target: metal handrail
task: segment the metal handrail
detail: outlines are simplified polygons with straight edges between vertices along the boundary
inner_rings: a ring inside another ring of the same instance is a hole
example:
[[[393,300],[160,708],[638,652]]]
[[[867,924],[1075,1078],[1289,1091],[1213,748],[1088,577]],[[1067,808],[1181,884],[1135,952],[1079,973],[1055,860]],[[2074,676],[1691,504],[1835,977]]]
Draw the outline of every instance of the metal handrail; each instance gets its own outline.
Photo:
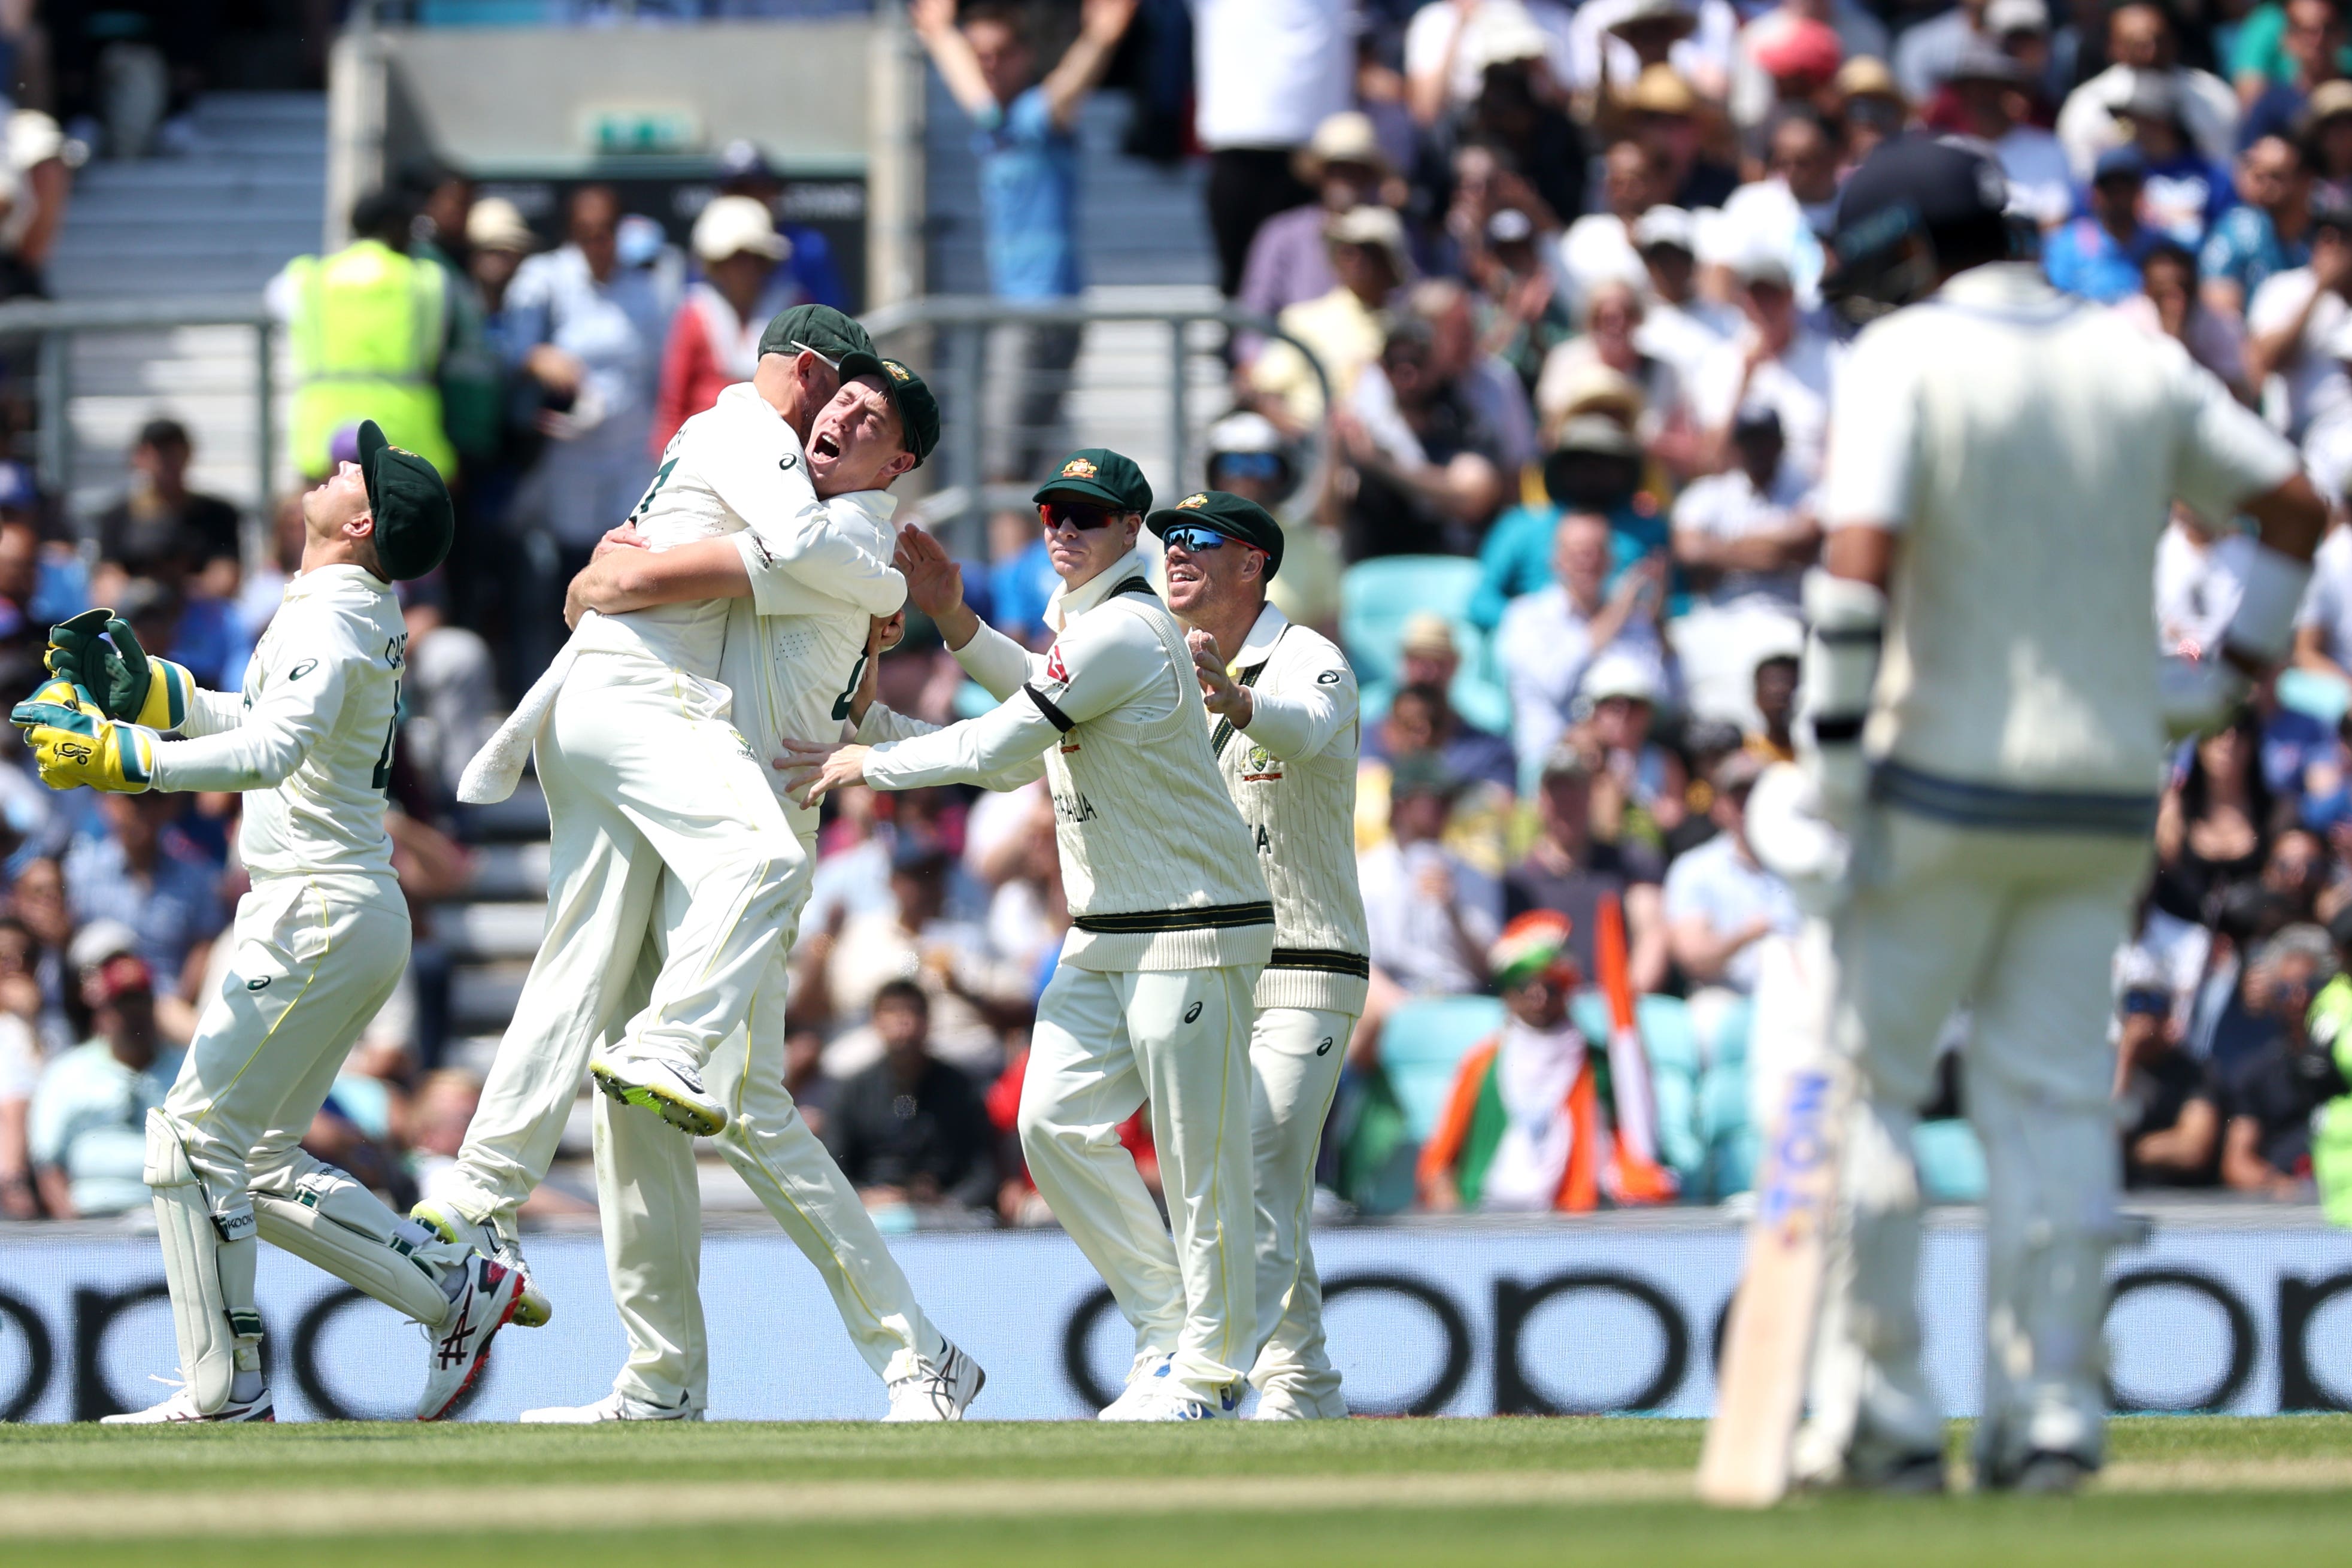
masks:
[[[1299,352],[1316,379],[1326,410],[1334,406],[1330,378],[1315,351],[1272,319],[1223,302],[1196,308],[1095,303],[1082,298],[1057,300],[1009,300],[977,295],[932,295],[880,306],[860,319],[874,338],[931,327],[981,332],[995,327],[1083,327],[1105,324],[1165,323],[1171,330],[1171,389],[1170,449],[1172,472],[1182,476],[1192,442],[1183,364],[1191,350],[1184,336],[1191,325],[1206,322],[1288,343]],[[1027,486],[985,486],[978,476],[977,421],[959,446],[963,473],[919,506],[928,522],[938,523],[1001,505],[1022,506],[1030,497]],[[1302,476],[1318,471],[1323,455],[1324,434],[1319,427],[1307,434],[1308,458],[1297,466]]]
[[[37,396],[40,421],[37,466],[42,485],[55,494],[65,494],[70,486],[73,456],[71,349],[74,335],[83,332],[165,331],[194,327],[227,326],[249,328],[256,333],[257,461],[256,520],[267,521],[276,447],[274,423],[274,336],[278,324],[257,294],[83,300],[15,300],[0,305],[0,341],[38,339]],[[79,519],[87,536],[95,519]]]

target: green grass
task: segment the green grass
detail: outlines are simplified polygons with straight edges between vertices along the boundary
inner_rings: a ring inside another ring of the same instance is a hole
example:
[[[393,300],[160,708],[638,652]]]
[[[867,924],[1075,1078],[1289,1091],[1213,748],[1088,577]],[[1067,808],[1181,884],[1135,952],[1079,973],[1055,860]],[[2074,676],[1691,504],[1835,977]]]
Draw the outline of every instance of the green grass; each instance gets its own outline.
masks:
[[[110,1494],[130,1510],[177,1493],[209,1499],[360,1491],[420,1498],[415,1533],[245,1536],[219,1524],[194,1540],[12,1539],[0,1551],[12,1568],[146,1563],[237,1565],[282,1563],[357,1568],[500,1556],[576,1565],[659,1562],[924,1565],[1244,1565],[1613,1563],[1649,1568],[1728,1562],[1745,1568],[1963,1564],[2233,1568],[2239,1563],[2340,1561],[2352,1539],[2352,1490],[2095,1495],[2063,1501],[1958,1495],[1946,1500],[1805,1499],[1764,1516],[1724,1515],[1676,1501],[1335,1509],[1313,1491],[1317,1478],[1402,1475],[1468,1477],[1681,1471],[1694,1463],[1700,1432],[1692,1422],[1515,1419],[1166,1428],[1011,1423],[907,1429],[845,1424],[555,1428],[331,1425],[205,1428],[0,1427],[0,1535],[54,1503],[102,1525]],[[1262,1488],[1298,1480],[1300,1511],[1219,1509],[988,1518],[783,1519],[700,1527],[663,1511],[665,1487],[888,1482],[919,1498],[926,1484],[1098,1480],[1150,1497],[1155,1480],[1231,1476]],[[2352,1481],[2352,1416],[2259,1420],[2179,1418],[2118,1421],[2110,1453],[2116,1465],[2336,1462]],[[499,1525],[503,1503],[549,1484],[597,1493],[572,1529]],[[452,1511],[453,1493],[479,1502]]]

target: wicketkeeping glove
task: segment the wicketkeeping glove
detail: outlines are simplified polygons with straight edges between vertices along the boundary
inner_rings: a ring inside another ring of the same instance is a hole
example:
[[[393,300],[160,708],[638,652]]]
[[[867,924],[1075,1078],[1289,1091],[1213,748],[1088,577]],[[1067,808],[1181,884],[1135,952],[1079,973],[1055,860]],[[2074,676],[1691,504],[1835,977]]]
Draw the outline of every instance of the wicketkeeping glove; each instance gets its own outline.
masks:
[[[108,608],[89,610],[51,628],[45,664],[52,673],[83,689],[108,717],[130,721],[157,731],[174,731],[185,721],[193,703],[194,679],[187,668],[167,660],[149,656],[127,623]]]
[[[25,731],[44,782],[57,790],[84,786],[114,792],[143,792],[152,786],[155,737],[147,729],[108,718],[84,692],[63,681],[52,681],[12,710],[11,722]]]

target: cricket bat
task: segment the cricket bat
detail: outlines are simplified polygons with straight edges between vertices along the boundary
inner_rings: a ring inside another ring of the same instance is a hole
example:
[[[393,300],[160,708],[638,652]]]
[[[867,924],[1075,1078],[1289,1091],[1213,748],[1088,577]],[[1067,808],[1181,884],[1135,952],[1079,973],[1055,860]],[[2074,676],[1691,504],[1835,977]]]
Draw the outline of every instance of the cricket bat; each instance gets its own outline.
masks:
[[[1827,1027],[1834,975],[1826,923],[1812,919],[1800,936],[1767,954],[1767,974],[1759,982],[1751,1061],[1776,1055],[1790,1067],[1757,1185],[1758,1206],[1748,1229],[1742,1276],[1727,1326],[1714,1414],[1706,1431],[1696,1487],[1702,1500],[1717,1507],[1764,1508],[1780,1500],[1790,1485],[1793,1444],[1802,1406],[1837,1200],[1840,1147],[1852,1086],[1852,1069],[1830,1049]]]

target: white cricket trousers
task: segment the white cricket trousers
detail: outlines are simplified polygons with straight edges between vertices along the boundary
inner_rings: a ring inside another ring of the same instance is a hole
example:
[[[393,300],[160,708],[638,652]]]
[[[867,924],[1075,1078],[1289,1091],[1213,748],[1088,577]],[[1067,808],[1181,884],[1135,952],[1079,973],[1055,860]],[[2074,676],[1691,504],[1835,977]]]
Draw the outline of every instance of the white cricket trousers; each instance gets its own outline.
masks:
[[[235,956],[221,986],[200,1014],[194,1040],[162,1109],[217,1216],[249,1207],[251,1190],[292,1196],[298,1178],[327,1168],[299,1148],[353,1044],[398,985],[411,952],[411,917],[395,882],[362,874],[263,878],[240,899],[229,935]],[[396,1216],[383,1213],[387,1235]]]
[[[938,1356],[944,1345],[857,1195],[803,1119],[783,1084],[787,972],[782,955],[754,1001],[747,1027],[730,1037],[708,1065],[704,1086],[730,1108],[730,1123],[715,1139],[719,1151],[822,1275],[858,1352],[886,1381],[909,1368],[915,1355]],[[661,1120],[598,1095],[593,1112],[599,1207],[610,1282],[629,1344],[629,1355],[613,1386],[625,1396],[670,1407],[708,1408],[708,1341],[699,1293],[700,1209],[694,1143]],[[666,877],[663,894],[667,913],[682,915],[684,898]]]
[[[1261,1394],[1278,1396],[1303,1412],[1334,1419],[1347,1416],[1339,1375],[1328,1357],[1322,1318],[1322,1290],[1308,1236],[1317,1155],[1356,1018],[1338,1011],[1282,1008],[1258,1012],[1251,1038],[1253,1147],[1256,1198],[1255,1247],[1259,1349],[1249,1376]]]
[[[1211,1406],[1233,1410],[1256,1343],[1249,1046],[1257,966],[1102,973],[1065,963],[1059,967],[1040,998],[1018,1116],[1021,1145],[1038,1191],[1103,1279],[1137,1333],[1138,1358],[1172,1345],[1171,1378]],[[1116,1130],[1147,1101],[1170,1221],[1166,1226]]]
[[[619,1048],[680,1061],[698,1071],[742,1023],[806,894],[813,870],[757,761],[727,718],[727,690],[640,655],[593,650],[581,655],[557,699],[534,753],[551,821],[550,900],[544,936],[460,1153],[451,1201],[469,1218],[512,1230],[512,1213],[546,1175],[593,1051],[628,996],[665,869],[688,894],[649,1003],[632,1019]]]
[[[1812,1418],[1799,1445],[1799,1473],[1819,1476],[1941,1448],[1944,1423],[1920,1364],[1918,1185],[1909,1144],[1917,1112],[1931,1097],[1937,1038],[1956,1004],[1970,1004],[1975,1030],[1964,1051],[1963,1098],[1988,1159],[1986,1326],[1978,1456],[1980,1473],[2002,1475],[2040,1448],[2098,1458],[2103,1440],[2105,1262],[2118,1232],[2120,1156],[2112,1104],[2113,1055],[2107,1034],[2111,964],[2152,852],[2146,838],[1958,827],[1890,808],[1874,811],[1862,884],[1832,925],[1838,973],[1830,1044],[1860,1063],[1860,1088],[1847,1129],[1843,1219],[1832,1243],[1811,1386]]]

